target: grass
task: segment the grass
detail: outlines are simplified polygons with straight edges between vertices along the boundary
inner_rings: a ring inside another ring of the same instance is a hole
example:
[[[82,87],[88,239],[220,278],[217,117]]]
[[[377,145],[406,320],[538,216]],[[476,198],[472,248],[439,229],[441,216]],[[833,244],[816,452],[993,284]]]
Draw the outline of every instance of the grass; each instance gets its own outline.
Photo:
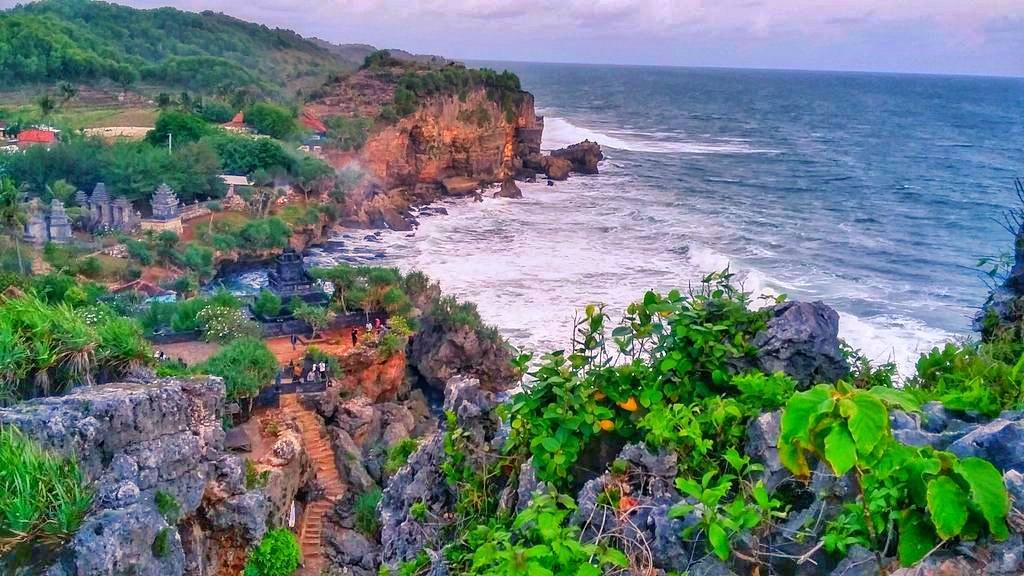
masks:
[[[91,506],[93,494],[75,460],[44,450],[12,426],[0,427],[0,556],[5,555],[19,545],[35,546],[56,545],[70,537],[78,528]]]
[[[379,489],[375,489],[363,493],[357,496],[355,504],[356,524],[356,528],[367,537],[375,538],[380,528],[379,521],[377,515],[377,507],[382,497],[382,491]]]

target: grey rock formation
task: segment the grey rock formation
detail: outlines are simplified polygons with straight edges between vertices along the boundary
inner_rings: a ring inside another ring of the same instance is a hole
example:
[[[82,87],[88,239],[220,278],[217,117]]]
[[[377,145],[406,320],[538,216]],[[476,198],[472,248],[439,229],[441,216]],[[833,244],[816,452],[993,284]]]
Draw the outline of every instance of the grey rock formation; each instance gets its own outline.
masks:
[[[500,338],[466,326],[448,326],[437,321],[430,312],[421,318],[421,328],[415,335],[409,348],[409,360],[429,386],[439,391],[443,390],[446,382],[458,373],[478,378],[483,387],[498,390],[505,390],[514,385],[518,377],[511,364],[511,353],[508,345]]]
[[[585,139],[584,141],[552,152],[551,156],[555,158],[560,158],[568,160],[571,164],[573,172],[585,174],[598,174],[598,163],[605,158],[599,144]]]
[[[803,388],[819,382],[833,382],[844,377],[849,371],[849,367],[841,351],[838,335],[838,314],[831,308],[821,302],[808,303],[791,301],[776,306],[766,328],[755,337],[754,344],[758,349],[757,359],[760,368],[767,373],[783,372],[795,379]]]
[[[499,190],[494,193],[494,197],[499,197],[517,199],[522,198],[522,192],[513,179],[509,178],[503,182]]]
[[[998,418],[988,423],[977,427],[949,446],[949,450],[961,458],[976,456],[988,460],[1003,472],[1012,469],[1019,471],[1024,471],[1024,420],[1013,421],[1002,418]]]
[[[221,428],[225,388],[219,378],[162,379],[144,384],[120,383],[77,389],[65,396],[37,399],[0,411],[0,422],[15,426],[43,446],[66,454],[75,454],[87,479],[96,487],[94,506],[73,538],[63,548],[46,573],[50,576],[83,576],[117,574],[157,575],[212,574],[225,567],[226,561],[262,537],[272,507],[264,493],[245,490],[241,459],[223,452],[224,433]],[[181,508],[178,518],[163,518],[155,507],[155,497],[158,490],[172,495]],[[165,530],[168,550],[158,557],[153,550],[153,541]]]

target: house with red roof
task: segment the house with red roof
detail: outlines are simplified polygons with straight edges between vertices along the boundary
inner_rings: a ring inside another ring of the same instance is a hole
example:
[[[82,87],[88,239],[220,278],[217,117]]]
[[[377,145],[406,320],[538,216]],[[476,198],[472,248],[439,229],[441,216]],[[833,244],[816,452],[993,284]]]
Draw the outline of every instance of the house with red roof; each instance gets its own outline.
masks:
[[[252,129],[245,124],[244,115],[243,111],[239,111],[230,121],[222,125],[223,128],[230,131],[242,133],[251,133]]]
[[[17,136],[17,145],[21,148],[37,145],[51,146],[57,142],[57,131],[53,129],[34,127],[25,129],[19,132]]]

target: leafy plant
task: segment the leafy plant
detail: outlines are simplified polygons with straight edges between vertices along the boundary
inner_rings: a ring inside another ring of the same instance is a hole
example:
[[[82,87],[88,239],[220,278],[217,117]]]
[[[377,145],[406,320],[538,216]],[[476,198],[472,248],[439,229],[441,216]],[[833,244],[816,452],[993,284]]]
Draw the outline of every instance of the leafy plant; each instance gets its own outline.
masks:
[[[269,470],[258,471],[250,460],[246,459],[245,462],[245,483],[246,489],[251,490],[262,488],[266,486],[270,474]]]
[[[154,556],[158,558],[166,557],[170,550],[170,541],[171,529],[168,527],[163,527],[157,534],[153,541],[151,549]]]
[[[406,438],[399,441],[388,450],[384,469],[389,474],[394,474],[406,464],[409,458],[416,450],[418,446],[418,441],[414,438]]]
[[[863,522],[855,521],[848,516],[842,520],[845,536],[836,541],[837,530],[833,530],[833,546],[838,547],[851,538],[861,538],[883,553],[887,535],[896,534],[898,557],[904,565],[913,565],[939,543],[962,536],[974,538],[986,531],[1000,541],[1008,536],[1006,517],[1009,511],[1009,500],[1001,475],[990,462],[977,458],[959,459],[953,454],[932,449],[906,446],[894,440],[889,429],[888,405],[914,409],[914,402],[906,393],[890,388],[856,389],[842,382],[835,385],[820,385],[791,397],[783,414],[779,444],[780,459],[796,476],[807,477],[810,473],[808,456],[812,455],[827,462],[838,476],[852,473],[860,492],[858,499]]]
[[[264,386],[271,383],[278,368],[277,359],[269,350],[264,341],[245,338],[233,341],[221,349],[198,368],[200,371],[224,378],[228,398],[234,399],[255,397]]]
[[[266,290],[261,290],[254,302],[252,308],[254,313],[265,318],[272,318],[281,314],[282,306],[282,300],[276,293]]]
[[[155,504],[159,513],[164,517],[167,522],[172,524],[176,522],[180,513],[180,505],[175,497],[171,494],[162,490],[157,490],[154,497]]]
[[[256,548],[250,555],[245,565],[244,576],[291,576],[299,566],[301,552],[298,541],[294,534],[288,530],[282,528],[269,530]]]

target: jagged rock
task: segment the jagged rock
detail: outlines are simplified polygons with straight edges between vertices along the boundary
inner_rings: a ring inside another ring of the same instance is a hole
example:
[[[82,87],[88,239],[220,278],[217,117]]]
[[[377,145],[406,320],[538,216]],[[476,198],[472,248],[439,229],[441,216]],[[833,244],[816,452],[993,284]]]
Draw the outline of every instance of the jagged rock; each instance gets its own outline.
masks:
[[[350,436],[346,430],[336,427],[330,427],[329,431],[335,458],[335,464],[343,479],[357,492],[366,492],[377,487],[376,483],[363,465],[363,453]]]
[[[810,303],[790,301],[774,307],[766,328],[755,336],[754,344],[758,349],[758,362],[761,369],[767,373],[784,372],[793,378],[803,387],[820,382],[833,382],[842,378],[849,372],[849,367],[842,353],[838,336],[838,314],[831,308],[821,302]]]
[[[573,171],[584,174],[598,174],[598,163],[605,158],[598,143],[587,140],[584,141],[552,152],[551,156],[555,158],[562,158],[570,161]]]
[[[65,454],[74,454],[86,478],[97,487],[94,506],[71,541],[57,554],[48,573],[53,576],[127,574],[149,575],[211,574],[238,567],[237,559],[265,533],[267,517],[279,513],[262,492],[245,490],[242,459],[225,452],[221,418],[224,413],[224,384],[219,378],[160,379],[144,383],[116,383],[76,389],[64,396],[37,399],[0,411],[0,422],[14,425],[41,445]],[[169,525],[155,508],[156,491],[168,492],[177,502],[180,510],[176,525]],[[167,553],[157,559],[151,547],[158,533],[167,528]],[[294,497],[295,485],[291,494],[280,496],[282,507]]]
[[[831,573],[830,576],[877,576],[880,572],[880,568],[875,554],[859,545],[855,545],[849,549],[846,556]]]
[[[234,427],[226,432],[224,444],[225,449],[234,451],[247,452],[251,450],[251,442],[244,428],[240,427]]]
[[[464,177],[457,177],[447,178],[441,181],[446,194],[452,196],[463,196],[472,194],[478,190],[480,186],[480,181],[474,178]]]
[[[764,466],[764,478],[765,486],[768,491],[774,491],[783,481],[793,477],[782,464],[780,460],[777,447],[780,433],[781,411],[765,413],[751,420],[747,427],[745,451],[753,460]]]
[[[522,197],[522,192],[516,184],[514,180],[510,178],[505,180],[502,184],[499,190],[494,193],[494,197],[498,197],[518,199]]]
[[[572,170],[573,166],[571,162],[564,158],[547,157],[544,163],[544,171],[548,178],[555,180],[566,180]]]
[[[429,386],[442,392],[446,382],[458,373],[479,378],[483,387],[495,390],[506,390],[514,385],[519,376],[511,364],[511,353],[508,344],[498,336],[466,326],[448,326],[439,322],[429,313],[420,319],[421,327],[411,342],[409,360]]]
[[[332,552],[331,557],[333,563],[341,566],[361,568],[365,570],[372,570],[375,574],[378,561],[376,546],[362,534],[354,530],[348,529],[343,529],[328,534],[327,542]]]
[[[738,576],[732,571],[725,564],[716,558],[706,558],[691,567],[687,573],[691,576]]]
[[[1024,421],[1012,421],[1001,418],[997,418],[991,422],[977,427],[949,446],[949,450],[961,458],[976,456],[988,460],[999,469],[1004,472],[1012,469],[1024,472]]]
[[[411,516],[409,510],[412,505],[421,502],[426,506],[429,518],[443,518],[454,502],[454,496],[449,489],[441,468],[445,460],[443,431],[439,431],[426,441],[421,443],[405,465],[393,477],[383,493],[379,509],[381,525],[382,561],[392,567],[414,557],[422,549],[439,549],[440,525],[436,522],[420,522]],[[492,391],[481,389],[479,380],[455,376],[446,385],[444,409],[454,413],[459,427],[464,431],[466,440],[474,448],[468,451],[467,464],[478,465],[480,459],[492,450],[491,444],[498,427],[493,410],[497,402]]]

